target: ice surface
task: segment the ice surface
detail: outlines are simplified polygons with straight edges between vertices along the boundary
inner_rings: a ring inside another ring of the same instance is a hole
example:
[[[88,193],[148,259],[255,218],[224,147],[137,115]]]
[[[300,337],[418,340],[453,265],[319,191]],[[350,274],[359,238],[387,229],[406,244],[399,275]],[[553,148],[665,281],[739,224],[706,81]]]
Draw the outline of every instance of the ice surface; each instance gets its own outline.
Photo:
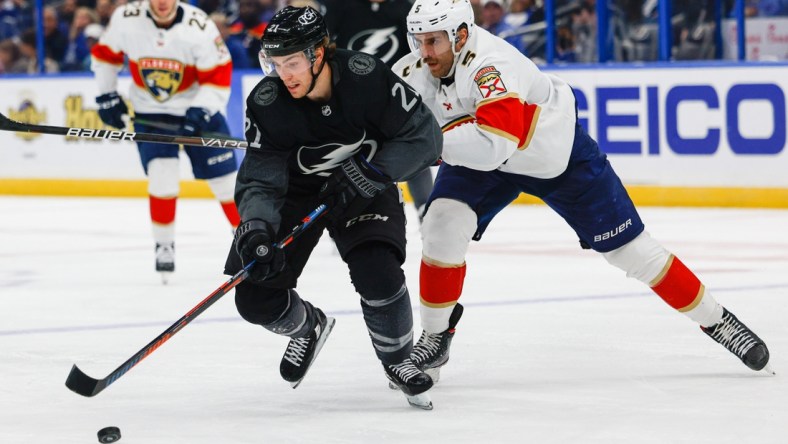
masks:
[[[239,319],[231,293],[94,399],[71,393],[63,384],[73,363],[97,379],[105,376],[183,315],[228,278],[221,271],[232,235],[217,203],[209,200],[179,200],[176,241],[177,269],[169,285],[163,287],[155,271],[146,199],[0,198],[0,443],[92,443],[103,426],[119,426],[126,444],[279,443],[785,443],[788,426],[788,211],[711,209],[640,209],[649,231],[695,271],[718,299],[768,343],[777,377],[752,372],[680,314],[593,252],[581,250],[570,228],[545,206],[512,206],[495,219],[482,242],[471,245],[464,295],[465,313],[456,334],[450,363],[444,368],[441,381],[431,392],[434,411],[412,409],[400,393],[388,389],[382,368],[375,358],[345,266],[324,236],[299,283],[300,294],[337,318],[337,326],[303,384],[295,391],[277,373],[287,340]],[[420,241],[417,224],[410,223],[406,270],[418,327],[418,272]]]

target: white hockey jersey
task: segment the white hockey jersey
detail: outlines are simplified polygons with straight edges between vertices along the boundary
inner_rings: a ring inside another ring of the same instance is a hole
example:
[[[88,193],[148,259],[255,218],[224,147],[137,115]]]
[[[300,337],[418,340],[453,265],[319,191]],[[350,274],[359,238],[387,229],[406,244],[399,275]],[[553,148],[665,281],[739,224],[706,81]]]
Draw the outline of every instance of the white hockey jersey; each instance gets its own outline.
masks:
[[[92,67],[98,82],[100,94],[116,91],[118,73],[124,64],[124,55],[128,57],[129,68],[133,81],[129,97],[136,113],[158,113],[183,116],[188,107],[207,108],[211,114],[225,111],[230,94],[232,64],[229,52],[215,25],[201,9],[179,2],[175,23],[166,29],[158,28],[150,15],[148,0],[126,4],[116,9],[104,34],[92,50]]]
[[[541,72],[534,63],[505,41],[476,26],[459,56],[453,83],[445,85],[431,75],[429,69],[415,52],[405,56],[394,65],[393,70],[418,91],[444,130],[444,146],[442,158],[448,164],[486,171],[496,170],[546,179],[558,176],[566,169],[574,140],[576,119],[574,96],[568,84],[560,78]]]

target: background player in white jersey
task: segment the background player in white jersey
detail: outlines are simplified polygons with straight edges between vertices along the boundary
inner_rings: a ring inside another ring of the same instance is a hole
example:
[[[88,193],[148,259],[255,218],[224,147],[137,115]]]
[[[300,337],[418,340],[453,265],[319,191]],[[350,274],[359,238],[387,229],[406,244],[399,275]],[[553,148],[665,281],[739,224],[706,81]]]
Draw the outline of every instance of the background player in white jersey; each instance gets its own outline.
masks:
[[[229,100],[232,65],[229,53],[214,23],[198,8],[172,0],[146,0],[121,6],[114,12],[107,30],[92,50],[92,68],[98,82],[100,95],[96,99],[101,119],[105,124],[125,129],[124,115],[129,114],[126,105],[117,92],[118,73],[127,57],[133,83],[129,95],[135,116],[134,127],[136,131],[168,134],[199,135],[203,133],[230,134],[223,113]],[[165,283],[168,274],[174,271],[174,251],[176,199],[179,193],[179,146],[140,142],[138,147],[143,167],[149,179],[148,189],[156,257],[156,270],[161,272]],[[240,220],[233,198],[237,162],[233,150],[187,146],[183,149],[190,158],[195,178],[206,180],[232,226],[236,227]]]
[[[569,85],[560,78],[540,72],[534,63],[506,42],[475,26],[473,12],[468,0],[416,0],[407,18],[412,53],[398,62],[393,69],[421,94],[444,129],[443,163],[439,170],[422,227],[423,249],[420,278],[422,334],[411,355],[414,362],[436,378],[438,370],[449,359],[449,347],[463,307],[458,303],[466,270],[465,257],[470,240],[479,240],[492,218],[522,192],[539,197],[574,229],[584,247],[600,252],[607,261],[647,285],[669,305],[699,324],[702,330],[742,360],[753,371],[766,368],[770,355],[764,342],[715,299],[695,275],[680,260],[649,236],[628,194],[598,145],[577,122],[575,97]]]

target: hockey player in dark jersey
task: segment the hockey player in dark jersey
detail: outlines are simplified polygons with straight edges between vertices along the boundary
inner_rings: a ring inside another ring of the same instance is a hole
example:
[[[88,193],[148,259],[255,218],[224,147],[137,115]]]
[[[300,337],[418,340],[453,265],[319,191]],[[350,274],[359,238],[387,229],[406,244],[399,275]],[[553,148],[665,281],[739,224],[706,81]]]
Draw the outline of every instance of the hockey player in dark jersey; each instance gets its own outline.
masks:
[[[262,38],[261,65],[266,76],[248,96],[245,127],[249,148],[238,173],[235,198],[242,218],[224,270],[232,275],[254,260],[248,279],[236,287],[236,305],[243,319],[291,339],[280,365],[281,376],[295,388],[302,380],[336,322],[297,294],[295,284],[326,227],[348,269],[353,285],[361,297],[362,312],[375,351],[389,379],[403,390],[412,405],[430,410],[432,405],[426,392],[432,385],[431,377],[417,369],[409,359],[413,342],[413,325],[410,299],[401,266],[405,258],[405,218],[401,197],[394,182],[408,179],[434,163],[439,158],[442,136],[439,126],[419,96],[386,66],[365,53],[336,49],[330,42],[322,15],[312,8],[285,7],[273,17]],[[325,215],[283,250],[272,245],[321,202],[328,206]]]
[[[407,0],[322,0],[325,7],[325,18],[329,34],[338,47],[364,52],[376,56],[390,67],[409,52],[407,40],[406,18],[412,3]],[[420,221],[423,215],[427,200],[433,187],[432,171],[426,169],[406,182]]]

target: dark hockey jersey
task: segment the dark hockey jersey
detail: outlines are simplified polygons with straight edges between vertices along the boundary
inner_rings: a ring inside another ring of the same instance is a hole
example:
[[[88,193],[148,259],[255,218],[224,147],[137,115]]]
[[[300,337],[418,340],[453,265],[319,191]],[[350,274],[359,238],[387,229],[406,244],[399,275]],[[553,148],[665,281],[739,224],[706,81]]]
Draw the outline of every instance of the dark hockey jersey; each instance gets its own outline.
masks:
[[[296,192],[306,197],[316,196],[328,176],[346,159],[361,152],[373,166],[395,181],[406,180],[435,162],[440,155],[442,134],[436,121],[417,93],[378,59],[360,52],[337,50],[330,62],[333,86],[330,100],[319,102],[304,98],[294,100],[279,77],[265,77],[254,89],[247,99],[245,130],[249,147],[238,174],[236,189],[236,202],[243,220],[258,218],[267,221],[277,228],[280,221],[279,212],[287,192]]]
[[[407,42],[406,27],[406,18],[412,4],[407,0],[389,0],[379,3],[366,0],[323,0],[326,9],[325,16],[329,34],[336,43],[338,47],[363,52],[374,55],[382,60],[389,66],[410,52]]]

